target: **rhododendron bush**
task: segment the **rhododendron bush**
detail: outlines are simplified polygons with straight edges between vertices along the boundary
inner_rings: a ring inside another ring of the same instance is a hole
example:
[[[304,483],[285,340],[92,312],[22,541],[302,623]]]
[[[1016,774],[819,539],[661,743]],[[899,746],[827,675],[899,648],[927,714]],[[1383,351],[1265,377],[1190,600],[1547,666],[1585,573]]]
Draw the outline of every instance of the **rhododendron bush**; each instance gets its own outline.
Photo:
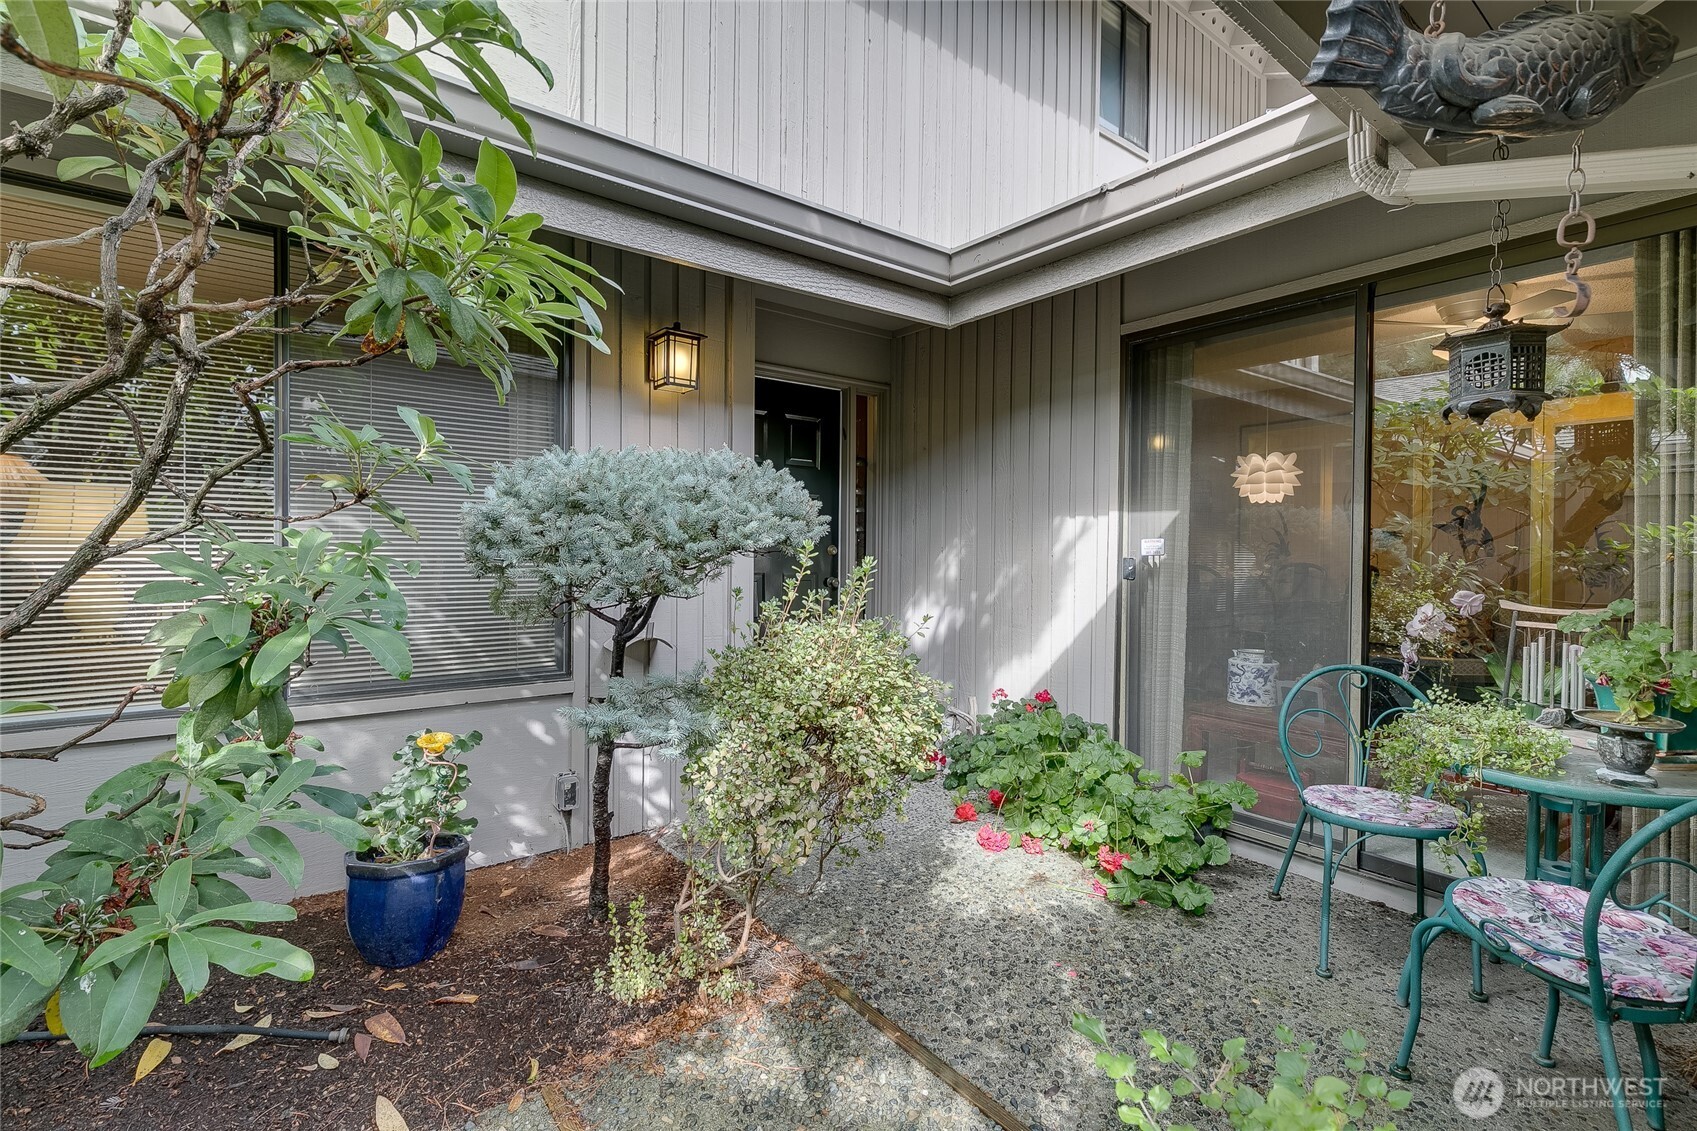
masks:
[[[882,842],[874,823],[900,806],[912,775],[924,771],[944,725],[943,685],[921,673],[908,639],[893,625],[865,614],[874,568],[870,558],[856,568],[834,601],[823,593],[802,596],[798,590],[812,557],[810,547],[781,597],[765,604],[745,639],[717,654],[705,687],[717,727],[712,743],[687,764],[683,781],[694,794],[683,829],[697,864],[680,900],[678,921],[717,884],[743,904],[729,928],[740,940],[720,964],[735,961],[744,950],[758,899],[774,880],[793,873],[812,857],[820,870],[833,854],[847,858]]]
[[[956,735],[943,749],[949,760],[945,786],[959,792],[982,791],[1010,834],[1024,847],[1033,839],[1087,857],[1098,866],[1106,898],[1125,904],[1144,902],[1201,913],[1213,902],[1212,892],[1194,877],[1204,867],[1226,864],[1231,853],[1219,831],[1231,823],[1235,806],[1253,806],[1256,793],[1242,782],[1195,781],[1187,772],[1201,764],[1201,752],[1179,754],[1180,771],[1164,776],[1146,769],[1138,756],[1111,738],[1106,727],[1063,712],[1047,690],[1029,698],[1014,699],[999,691],[990,713],[978,717],[978,732]]]

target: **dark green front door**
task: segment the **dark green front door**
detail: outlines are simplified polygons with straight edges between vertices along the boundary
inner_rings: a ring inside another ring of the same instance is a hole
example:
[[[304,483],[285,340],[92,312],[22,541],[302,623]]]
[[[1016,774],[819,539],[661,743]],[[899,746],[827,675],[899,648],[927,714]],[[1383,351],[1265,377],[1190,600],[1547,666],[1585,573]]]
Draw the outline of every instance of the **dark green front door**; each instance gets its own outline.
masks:
[[[817,544],[818,552],[803,588],[834,588],[838,585],[839,547],[838,509],[840,490],[842,397],[840,391],[763,378],[756,384],[756,456],[795,476],[816,500],[830,528]],[[789,555],[776,553],[756,557],[755,600],[760,601],[779,594],[796,561]]]

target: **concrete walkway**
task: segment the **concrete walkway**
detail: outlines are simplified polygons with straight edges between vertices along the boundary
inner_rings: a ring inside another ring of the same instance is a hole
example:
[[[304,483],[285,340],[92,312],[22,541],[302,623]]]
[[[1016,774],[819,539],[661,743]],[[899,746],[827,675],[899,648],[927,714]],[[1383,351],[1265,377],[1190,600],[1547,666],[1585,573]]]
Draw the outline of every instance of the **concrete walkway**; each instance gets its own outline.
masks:
[[[1273,1030],[1281,1023],[1317,1043],[1320,1070],[1337,1071],[1336,1036],[1347,1027],[1361,1030],[1378,1065],[1393,1056],[1406,1018],[1393,997],[1411,926],[1408,916],[1354,897],[1334,898],[1333,980],[1316,978],[1318,886],[1293,877],[1280,904],[1266,900],[1269,869],[1240,859],[1207,875],[1218,903],[1200,920],[1167,910],[1114,908],[1088,895],[1090,872],[1060,854],[987,853],[975,843],[975,826],[951,823],[946,795],[934,782],[914,791],[905,820],[890,822],[886,846],[828,874],[810,897],[784,896],[767,906],[766,922],[1035,1129],[1117,1128],[1111,1087],[1093,1068],[1093,1049],[1068,1029],[1073,1011],[1094,1013],[1128,1052],[1140,1030],[1152,1027],[1201,1047],[1207,1064],[1223,1039],[1248,1035],[1251,1055],[1271,1059]],[[607,1071],[582,1106],[590,1126],[615,1131],[686,1125],[704,1131],[733,1128],[972,1128],[990,1126],[973,1109],[840,1002],[813,984],[763,1015],[722,1022]],[[1564,1012],[1555,1042],[1559,1068],[1544,1071],[1531,1063],[1544,1003],[1542,983],[1504,967],[1487,968],[1488,1004],[1468,1001],[1466,948],[1448,937],[1435,946],[1427,964],[1425,1020],[1415,1055],[1414,1106],[1397,1121],[1404,1130],[1487,1128],[1587,1131],[1612,1124],[1605,1101],[1542,1098],[1596,1087],[1602,1069],[1589,1019],[1582,1008]],[[1457,1075],[1477,1065],[1500,1073],[1511,1092],[1507,1107],[1483,1122],[1461,1115],[1450,1098]],[[1668,1126],[1697,1126],[1697,1097],[1684,1082],[1668,1080]],[[1693,1056],[1693,1031],[1662,1037],[1664,1068]],[[1638,1071],[1630,1029],[1621,1030],[1623,1071]]]

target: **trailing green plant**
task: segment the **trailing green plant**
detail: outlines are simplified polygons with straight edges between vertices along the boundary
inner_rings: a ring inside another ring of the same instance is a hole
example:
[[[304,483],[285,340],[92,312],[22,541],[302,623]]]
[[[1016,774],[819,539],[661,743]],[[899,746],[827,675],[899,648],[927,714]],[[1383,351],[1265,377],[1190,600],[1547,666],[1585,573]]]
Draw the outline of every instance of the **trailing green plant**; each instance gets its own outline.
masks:
[[[1046,690],[1031,698],[1013,699],[998,691],[991,711],[978,717],[978,731],[956,735],[943,748],[948,760],[945,788],[961,792],[984,791],[1015,841],[1028,836],[1061,849],[1093,858],[1106,876],[1104,897],[1123,904],[1147,903],[1201,914],[1213,903],[1213,892],[1194,877],[1203,868],[1229,862],[1229,846],[1218,832],[1231,824],[1235,806],[1251,807],[1256,801],[1254,789],[1239,781],[1196,780],[1187,772],[1203,764],[1202,751],[1179,754],[1177,771],[1165,776],[1146,769],[1143,760],[1111,737],[1106,726],[1063,711]]]
[[[553,450],[498,468],[484,499],[466,506],[462,519],[466,558],[474,574],[493,580],[492,605],[521,624],[588,614],[607,628],[610,676],[603,701],[561,711],[570,724],[584,730],[597,751],[590,800],[595,849],[587,912],[592,921],[606,919],[610,873],[612,826],[610,791],[615,750],[657,746],[674,753],[685,753],[698,741],[692,675],[672,685],[624,678],[626,651],[647,629],[661,600],[692,596],[741,554],[791,549],[824,532],[817,503],[789,473],[728,449],[701,451],[624,449]]]
[[[849,858],[883,842],[877,821],[900,808],[911,775],[924,767],[944,723],[943,686],[922,673],[908,638],[895,625],[867,614],[875,564],[868,558],[855,568],[834,598],[825,592],[800,592],[814,553],[807,545],[781,596],[764,603],[755,622],[735,644],[718,652],[704,688],[717,727],[710,744],[687,763],[682,780],[693,797],[682,829],[695,861],[674,913],[681,937],[688,914],[717,887],[739,901],[728,930],[734,942],[714,967],[729,967],[744,955],[761,897],[777,879],[792,874],[812,858],[820,874],[831,857]]]
[[[1471,874],[1480,874],[1476,856],[1485,850],[1484,811],[1469,804],[1468,792],[1484,768],[1534,775],[1551,769],[1570,747],[1559,732],[1534,725],[1516,710],[1493,699],[1466,703],[1444,688],[1432,690],[1430,699],[1381,723],[1373,732],[1370,765],[1385,787],[1409,797],[1428,794],[1462,813],[1456,832],[1436,842],[1439,853],[1464,860]]]
[[[1603,686],[1608,687],[1615,697],[1619,721],[1631,723],[1656,714],[1658,698],[1680,711],[1697,711],[1697,651],[1674,648],[1674,630],[1653,620],[1638,617],[1624,634],[1619,626],[1634,615],[1635,605],[1631,598],[1621,598],[1599,613],[1575,613],[1563,618],[1556,626],[1563,631],[1582,633],[1582,666]]]
[[[1316,1042],[1301,1042],[1289,1028],[1278,1026],[1271,1074],[1263,1082],[1247,1054],[1248,1041],[1241,1036],[1222,1041],[1219,1064],[1208,1070],[1197,1047],[1151,1029],[1141,1032],[1142,1055],[1115,1052],[1100,1019],[1075,1012],[1071,1027],[1100,1048],[1094,1063],[1115,1085],[1119,1123],[1145,1131],[1195,1131],[1194,1118],[1203,1118],[1207,1127],[1227,1126],[1243,1131],[1395,1131],[1392,1113],[1406,1109],[1413,1098],[1409,1091],[1395,1088],[1367,1068],[1366,1041],[1358,1031],[1348,1029],[1339,1038],[1342,1074],[1315,1074]]]
[[[412,734],[392,758],[400,763],[385,786],[370,796],[356,818],[365,831],[364,850],[378,863],[395,863],[428,858],[435,850],[436,839],[443,835],[467,835],[476,827],[477,819],[462,815],[465,805],[463,794],[469,783],[469,774],[460,757],[477,747],[483,738],[479,731],[458,735],[447,732],[425,730]]]
[[[645,897],[638,894],[625,908],[623,924],[619,918],[616,905],[610,908],[609,931],[611,946],[606,966],[593,973],[594,989],[628,1005],[649,1000],[663,993],[671,977],[666,956],[651,946],[648,933]]]

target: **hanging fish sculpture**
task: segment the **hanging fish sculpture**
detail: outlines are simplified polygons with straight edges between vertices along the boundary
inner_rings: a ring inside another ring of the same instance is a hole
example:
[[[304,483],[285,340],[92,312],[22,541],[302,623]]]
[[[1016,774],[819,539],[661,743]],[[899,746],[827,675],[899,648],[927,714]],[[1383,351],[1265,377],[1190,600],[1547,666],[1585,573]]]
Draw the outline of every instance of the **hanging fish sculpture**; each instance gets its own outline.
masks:
[[[1476,38],[1448,32],[1432,37],[1407,25],[1395,0],[1332,0],[1320,49],[1304,85],[1370,88],[1382,110],[1405,123],[1428,129],[1427,142],[1456,143],[1497,136],[1518,139],[1577,131],[1600,121],[1672,64],[1678,40],[1663,24],[1644,15],[1597,11],[1576,12],[1571,5],[1551,3],[1526,12]]]

